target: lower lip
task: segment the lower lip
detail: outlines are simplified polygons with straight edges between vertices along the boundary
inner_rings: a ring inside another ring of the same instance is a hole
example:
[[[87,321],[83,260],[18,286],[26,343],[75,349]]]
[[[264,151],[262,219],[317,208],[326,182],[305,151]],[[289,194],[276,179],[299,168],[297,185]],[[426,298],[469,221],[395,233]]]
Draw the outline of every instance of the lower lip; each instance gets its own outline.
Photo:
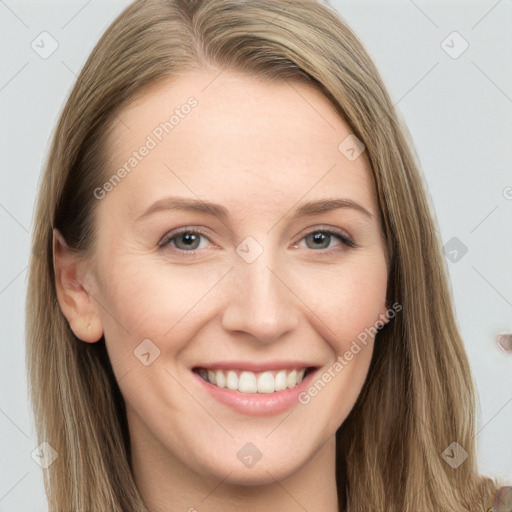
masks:
[[[298,395],[307,389],[317,370],[310,373],[301,383],[292,388],[268,394],[256,393],[252,393],[248,394],[226,388],[221,388],[208,382],[194,372],[193,373],[200,383],[211,396],[219,402],[230,407],[240,413],[253,416],[267,416],[279,414],[291,408],[299,403]]]

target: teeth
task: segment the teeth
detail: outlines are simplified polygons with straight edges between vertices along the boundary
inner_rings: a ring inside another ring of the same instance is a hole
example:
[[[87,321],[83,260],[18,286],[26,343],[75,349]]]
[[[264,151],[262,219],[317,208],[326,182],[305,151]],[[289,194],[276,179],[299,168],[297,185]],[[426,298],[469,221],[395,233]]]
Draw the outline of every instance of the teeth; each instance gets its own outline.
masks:
[[[260,393],[273,393],[275,384],[274,383],[274,378],[271,371],[267,371],[260,374],[257,380],[257,391]]]
[[[211,383],[216,385],[216,375],[212,370],[208,370],[208,379]]]
[[[267,371],[256,373],[248,371],[225,370],[211,370],[199,369],[197,372],[203,379],[218,387],[226,388],[248,394],[260,393],[263,394],[269,394],[287,389],[292,388],[301,383],[304,378],[306,368],[289,370]]]
[[[287,385],[286,370],[282,370],[278,372],[274,378],[274,385],[275,391],[281,391],[285,389],[286,389]]]
[[[217,371],[215,372],[216,384],[217,386],[222,388],[226,387],[226,378],[223,372],[221,371]]]
[[[297,372],[296,370],[292,370],[287,376],[286,383],[287,381],[287,387],[290,388],[294,387],[296,385],[297,379]]]
[[[238,390],[238,378],[235,372],[233,371],[228,371],[226,381],[226,387],[229,389],[234,390]]]
[[[245,371],[240,374],[238,386],[238,390],[243,393],[255,393],[258,391],[256,377],[254,373]]]

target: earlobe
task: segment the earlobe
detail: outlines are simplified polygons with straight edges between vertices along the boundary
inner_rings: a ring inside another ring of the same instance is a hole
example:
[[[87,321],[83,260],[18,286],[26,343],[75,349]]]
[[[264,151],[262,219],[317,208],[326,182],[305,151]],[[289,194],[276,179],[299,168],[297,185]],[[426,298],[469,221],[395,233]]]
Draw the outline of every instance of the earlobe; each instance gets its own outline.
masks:
[[[85,261],[76,252],[69,248],[61,233],[57,229],[53,229],[53,264],[57,297],[60,308],[75,335],[83,341],[91,343],[99,341],[103,335],[103,326],[94,300],[84,285],[85,267]]]
[[[389,308],[390,310],[387,300],[383,305],[379,314],[379,317],[377,321],[382,327],[389,323],[390,319],[389,312]]]

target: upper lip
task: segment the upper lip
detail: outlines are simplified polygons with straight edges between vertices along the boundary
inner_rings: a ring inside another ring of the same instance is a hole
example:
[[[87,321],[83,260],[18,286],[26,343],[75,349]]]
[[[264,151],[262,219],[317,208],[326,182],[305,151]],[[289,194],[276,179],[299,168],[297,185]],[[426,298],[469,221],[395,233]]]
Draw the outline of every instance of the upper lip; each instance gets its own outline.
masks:
[[[309,368],[316,368],[319,366],[309,363],[311,362],[299,361],[283,360],[281,361],[269,361],[265,362],[243,361],[230,361],[214,362],[195,365],[192,369],[195,370],[200,368],[214,370],[233,370],[250,371],[255,373],[260,372],[285,369],[286,370]]]

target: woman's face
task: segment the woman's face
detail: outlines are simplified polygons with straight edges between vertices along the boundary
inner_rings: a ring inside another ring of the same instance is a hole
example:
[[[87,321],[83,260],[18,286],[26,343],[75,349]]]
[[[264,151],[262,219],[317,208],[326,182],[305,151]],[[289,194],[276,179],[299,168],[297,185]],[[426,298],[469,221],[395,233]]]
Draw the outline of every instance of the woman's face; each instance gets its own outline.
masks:
[[[147,458],[160,468],[171,467],[235,483],[264,483],[289,476],[327,449],[332,453],[334,434],[350,412],[366,378],[373,348],[373,333],[364,330],[380,325],[386,312],[387,267],[373,182],[364,151],[359,158],[348,128],[324,96],[309,86],[285,82],[266,82],[224,70],[220,75],[194,72],[153,88],[119,114],[110,139],[109,183],[95,192],[99,205],[96,218],[97,240],[89,264],[89,289],[119,386],[125,399],[135,467]]]

